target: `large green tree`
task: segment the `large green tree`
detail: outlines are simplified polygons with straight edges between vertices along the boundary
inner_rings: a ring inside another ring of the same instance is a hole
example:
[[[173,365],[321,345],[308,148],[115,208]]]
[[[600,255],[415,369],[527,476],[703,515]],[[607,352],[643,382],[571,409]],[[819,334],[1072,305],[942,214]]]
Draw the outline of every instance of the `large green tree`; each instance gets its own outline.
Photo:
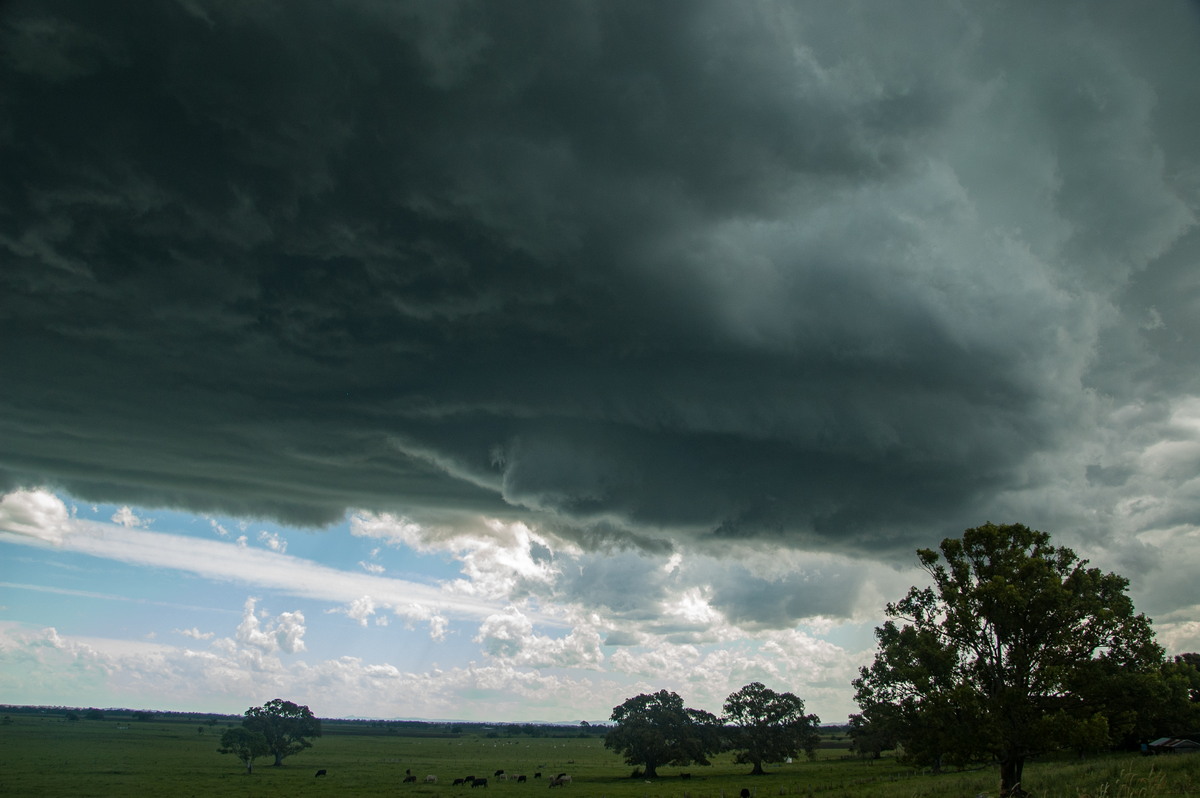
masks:
[[[1086,682],[1096,691],[1114,675],[1156,672],[1164,658],[1145,615],[1136,614],[1127,593],[1128,580],[1090,567],[1068,548],[1051,546],[1049,535],[1018,524],[988,524],[943,541],[939,551],[918,550],[919,563],[932,579],[932,587],[912,587],[904,599],[885,608],[889,620],[876,630],[878,648],[874,663],[855,679],[856,699],[866,713],[887,704],[895,708],[905,749],[926,747],[927,758],[993,756],[1000,764],[1001,796],[1025,795],[1021,783],[1024,763],[1030,755],[1062,746],[1065,740],[1093,740],[1100,728],[1094,707],[1078,699],[1077,689]],[[1120,713],[1119,696],[1110,696],[1114,703],[1106,708],[1105,723]]]
[[[315,717],[308,707],[275,698],[260,707],[251,707],[245,711],[243,727],[262,734],[268,745],[268,751],[275,756],[274,766],[280,766],[284,758],[312,746],[310,738],[321,736],[321,720]]]
[[[812,756],[819,740],[817,729],[821,720],[817,715],[804,713],[805,703],[791,692],[778,693],[757,682],[752,682],[729,696],[723,706],[730,749],[735,751],[735,762],[739,764],[753,764],[751,775],[764,774],[763,764],[779,762],[798,755],[801,750]]]
[[[657,778],[657,768],[661,766],[697,764],[709,765],[708,756],[721,751],[721,731],[719,721],[711,712],[684,707],[681,697],[666,689],[653,694],[642,694],[629,699],[613,709],[611,719],[617,725],[605,735],[604,746],[623,754],[627,763],[644,766],[643,775],[648,778]]]
[[[250,730],[244,726],[227,728],[221,737],[218,752],[224,754],[233,754],[245,764],[247,774],[251,773],[254,759],[269,753],[269,746],[264,735],[259,732]]]

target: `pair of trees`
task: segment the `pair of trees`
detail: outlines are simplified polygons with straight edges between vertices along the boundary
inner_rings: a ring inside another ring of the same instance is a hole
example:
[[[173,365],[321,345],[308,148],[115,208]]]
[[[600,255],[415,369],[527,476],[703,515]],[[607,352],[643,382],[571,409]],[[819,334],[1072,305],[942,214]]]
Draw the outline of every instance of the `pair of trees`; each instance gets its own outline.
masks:
[[[988,524],[942,542],[940,551],[918,550],[919,563],[932,579],[932,587],[911,588],[904,600],[886,606],[887,621],[875,631],[879,647],[874,661],[853,683],[862,714],[851,718],[852,736],[860,751],[872,752],[900,743],[911,762],[936,766],[992,759],[999,763],[1001,796],[1023,796],[1023,765],[1030,755],[1061,748],[1097,749],[1148,729],[1147,711],[1173,696],[1190,700],[1200,696],[1185,663],[1167,667],[1146,616],[1135,613],[1125,578],[1090,567],[1068,548],[1051,546],[1049,536],[1019,524]]]
[[[754,681],[728,697],[724,705],[725,717],[719,718],[706,711],[684,707],[682,699],[676,693],[665,690],[633,697],[614,709],[611,718],[617,726],[605,736],[605,746],[622,754],[628,764],[644,766],[643,777],[656,778],[659,766],[685,766],[693,763],[707,765],[709,756],[722,751],[737,751],[735,762],[753,765],[752,774],[763,774],[763,763],[777,762],[798,755],[802,749],[810,754],[815,750],[819,720],[816,715],[804,714],[804,702],[792,693],[778,693]]]
[[[247,709],[241,726],[228,728],[222,735],[218,753],[233,754],[246,765],[247,774],[252,772],[253,761],[260,756],[273,755],[275,767],[281,765],[284,758],[312,746],[309,738],[321,736],[321,723],[307,707],[279,699],[275,699],[262,706]]]

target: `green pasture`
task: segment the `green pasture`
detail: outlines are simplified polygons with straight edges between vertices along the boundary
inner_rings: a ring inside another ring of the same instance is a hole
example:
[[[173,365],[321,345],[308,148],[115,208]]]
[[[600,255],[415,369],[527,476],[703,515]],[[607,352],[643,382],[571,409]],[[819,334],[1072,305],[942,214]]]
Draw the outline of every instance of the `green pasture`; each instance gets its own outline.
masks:
[[[629,778],[632,769],[604,747],[600,738],[463,735],[455,737],[417,737],[359,729],[351,731],[329,722],[311,749],[287,759],[283,767],[271,767],[269,757],[258,760],[249,776],[234,757],[217,753],[219,735],[230,721],[213,726],[183,721],[66,720],[52,715],[14,715],[0,726],[0,796],[114,796],[187,798],[330,796],[418,796],[429,798],[480,795],[480,790],[451,786],[452,779],[472,775],[489,778],[488,795],[516,796],[548,789],[548,776],[566,771],[574,782],[551,795],[623,798],[735,798],[743,787],[756,796],[812,796],[882,798],[973,798],[981,792],[995,797],[998,774],[994,768],[937,775],[915,772],[887,758],[870,763],[848,757],[842,741],[828,740],[816,762],[804,760],[771,768],[766,776],[748,777],[749,766],[734,765],[728,756],[718,758],[711,767],[663,768],[654,783]],[[1200,754],[1145,758],[1129,755],[1037,762],[1025,766],[1026,786],[1039,798],[1145,798],[1200,795]],[[528,784],[495,780],[496,769],[529,775]],[[419,778],[416,784],[401,783],[407,769]],[[429,773],[439,777],[436,785],[423,782]],[[329,771],[323,778],[313,776],[319,767]],[[682,770],[693,774],[687,781],[678,776]],[[539,770],[545,775],[539,782],[531,777]]]

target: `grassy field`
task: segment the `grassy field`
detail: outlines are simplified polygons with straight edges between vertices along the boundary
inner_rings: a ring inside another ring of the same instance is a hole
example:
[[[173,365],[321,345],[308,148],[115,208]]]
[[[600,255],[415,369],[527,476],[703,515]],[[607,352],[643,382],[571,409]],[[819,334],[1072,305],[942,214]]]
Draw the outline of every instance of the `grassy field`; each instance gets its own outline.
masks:
[[[471,775],[489,777],[488,795],[516,796],[548,788],[547,776],[564,771],[572,773],[573,783],[552,794],[620,798],[734,798],[745,787],[755,796],[825,796],[831,798],[972,798],[980,793],[995,796],[998,775],[995,769],[936,775],[915,772],[888,759],[866,762],[846,757],[844,748],[826,747],[815,762],[803,760],[770,769],[768,775],[750,778],[747,767],[722,756],[709,767],[659,769],[662,777],[652,783],[629,778],[631,770],[596,737],[493,737],[468,733],[456,738],[426,738],[344,729],[330,723],[311,749],[289,758],[281,768],[270,767],[270,758],[259,759],[249,776],[234,757],[217,753],[218,739],[227,722],[215,727],[180,720],[132,722],[110,719],[67,722],[61,716],[14,715],[0,727],[0,796],[106,796],[222,798],[226,796],[420,796],[429,798],[471,795],[471,788],[450,786],[453,779]],[[1200,796],[1200,756],[1144,758],[1133,755],[1030,763],[1026,768],[1026,786],[1039,798],[1147,798],[1158,796]],[[498,769],[529,775],[530,782],[498,781],[491,775]],[[419,778],[416,784],[401,783],[407,769]],[[436,785],[423,782],[429,773],[438,776]],[[319,767],[329,771],[324,778],[313,777]],[[539,769],[545,776],[540,782],[531,778]],[[693,774],[688,780],[679,777],[681,769]]]

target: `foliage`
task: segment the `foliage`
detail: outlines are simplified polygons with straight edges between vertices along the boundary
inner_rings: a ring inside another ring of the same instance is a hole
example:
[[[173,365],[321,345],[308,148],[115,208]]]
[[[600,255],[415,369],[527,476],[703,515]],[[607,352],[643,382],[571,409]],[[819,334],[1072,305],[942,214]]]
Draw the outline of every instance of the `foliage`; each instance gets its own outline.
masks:
[[[912,588],[903,600],[885,607],[889,620],[876,630],[878,649],[874,663],[855,680],[856,698],[864,713],[889,717],[909,756],[928,765],[992,755],[1001,763],[1001,795],[1021,795],[1022,770],[1027,756],[1076,743],[1093,746],[1100,728],[1093,702],[1083,700],[1084,685],[1091,697],[1105,696],[1104,724],[1129,725],[1129,687],[1161,665],[1163,651],[1155,644],[1149,620],[1134,611],[1124,578],[1086,566],[1069,548],[1051,546],[1049,535],[1018,524],[999,526],[989,523],[942,542],[939,552],[918,550],[920,564],[933,580],[933,587]]]
[[[279,699],[274,699],[259,707],[252,707],[246,710],[243,726],[262,735],[266,739],[269,753],[274,754],[274,765],[279,766],[285,757],[298,753],[312,745],[309,738],[321,736],[321,722],[307,707]]]
[[[227,728],[221,737],[218,752],[224,754],[233,754],[245,764],[247,773],[251,773],[253,761],[258,757],[270,753],[270,749],[267,739],[262,733],[251,730],[243,726]]]
[[[757,682],[752,682],[728,697],[724,705],[725,721],[733,726],[726,731],[730,735],[729,748],[736,751],[735,761],[740,764],[753,764],[752,775],[763,775],[763,763],[781,762],[804,751],[812,759],[819,739],[818,728],[821,719],[814,714],[804,715],[805,704],[802,700],[790,692],[778,693]]]
[[[861,714],[850,714],[848,735],[851,741],[851,750],[861,757],[873,759],[880,759],[884,751],[892,750],[897,746],[898,740],[895,731],[896,724],[891,721],[889,714],[890,706],[883,705],[869,709]]]
[[[617,724],[604,738],[604,746],[622,753],[627,764],[644,765],[644,778],[656,778],[658,767],[667,765],[710,764],[708,757],[721,749],[720,727],[717,718],[709,712],[684,707],[681,698],[673,692],[662,690],[652,695],[642,694],[629,699],[613,709],[611,720]]]
[[[1152,710],[1151,718],[1146,729],[1145,737],[1175,736],[1200,730],[1200,655],[1189,653],[1174,657],[1174,661],[1163,663],[1159,673],[1159,690],[1151,701],[1144,705],[1144,710]]]

